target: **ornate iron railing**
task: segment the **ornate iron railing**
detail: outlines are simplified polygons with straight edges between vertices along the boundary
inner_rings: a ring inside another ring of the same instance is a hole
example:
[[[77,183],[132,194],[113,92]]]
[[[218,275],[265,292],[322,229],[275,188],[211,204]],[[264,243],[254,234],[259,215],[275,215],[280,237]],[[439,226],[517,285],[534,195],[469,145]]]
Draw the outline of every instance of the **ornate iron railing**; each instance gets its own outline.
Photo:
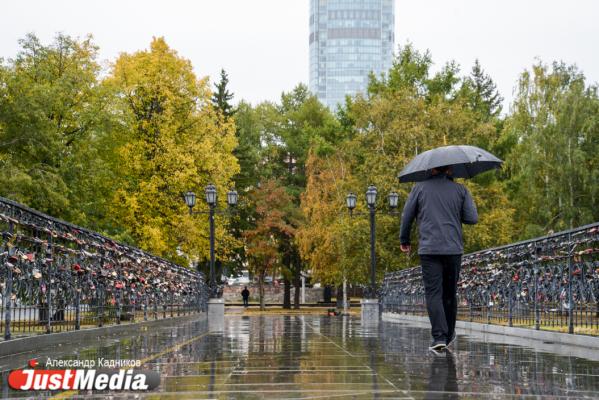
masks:
[[[594,334],[599,333],[599,222],[567,231],[469,254],[463,256],[458,289],[458,318],[463,320],[566,331]],[[383,311],[390,312],[426,315],[425,299],[420,266],[387,274],[380,289]]]
[[[205,311],[207,303],[208,291],[203,275],[133,247],[119,243],[97,233],[51,217],[10,200],[0,197],[0,229],[2,236],[0,259],[0,325],[5,339],[36,333],[49,333],[131,321],[164,318]]]

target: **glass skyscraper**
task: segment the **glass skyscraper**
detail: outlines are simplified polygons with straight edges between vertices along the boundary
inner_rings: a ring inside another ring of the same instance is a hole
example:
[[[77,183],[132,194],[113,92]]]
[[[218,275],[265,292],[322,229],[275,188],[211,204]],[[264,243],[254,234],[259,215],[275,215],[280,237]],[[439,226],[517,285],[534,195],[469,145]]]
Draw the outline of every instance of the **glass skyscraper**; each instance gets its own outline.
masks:
[[[394,44],[394,4],[395,0],[310,0],[310,34],[309,38],[310,50],[310,90],[325,104],[334,110],[338,104],[343,104],[346,95],[353,95],[359,92],[365,93],[368,82],[368,76],[371,71],[378,75],[391,69]]]

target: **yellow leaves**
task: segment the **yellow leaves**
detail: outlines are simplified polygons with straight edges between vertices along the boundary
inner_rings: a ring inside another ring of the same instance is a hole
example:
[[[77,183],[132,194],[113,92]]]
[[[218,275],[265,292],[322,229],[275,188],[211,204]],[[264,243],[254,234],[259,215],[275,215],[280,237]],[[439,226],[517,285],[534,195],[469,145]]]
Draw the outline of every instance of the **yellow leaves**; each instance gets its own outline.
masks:
[[[197,79],[188,60],[179,57],[175,51],[169,48],[163,38],[154,38],[148,51],[140,51],[133,54],[122,54],[116,62],[110,80],[124,100],[127,129],[126,143],[118,150],[123,186],[117,191],[112,209],[119,221],[142,247],[157,254],[176,259],[178,247],[191,258],[204,258],[208,256],[207,235],[208,228],[207,218],[187,216],[182,194],[189,189],[197,192],[199,201],[196,209],[202,209],[203,187],[210,182],[215,184],[222,195],[230,185],[232,176],[240,170],[233,153],[236,143],[234,122],[221,122],[209,103],[209,90],[206,79]],[[217,229],[217,242],[235,245],[224,229]],[[221,246],[217,251],[223,257],[229,249]],[[220,226],[227,226],[225,221],[220,221]]]
[[[345,268],[344,260],[348,251],[346,244],[346,236],[352,233],[344,221],[346,211],[344,207],[347,190],[347,183],[350,179],[348,167],[342,157],[334,155],[325,159],[319,158],[314,154],[310,152],[306,165],[306,169],[308,180],[306,189],[301,198],[302,211],[306,219],[296,234],[296,242],[303,259],[309,263],[314,278],[326,282],[339,281],[340,275]]]
[[[165,254],[169,248],[168,244],[165,240],[162,229],[161,229],[159,224],[153,225],[146,224],[141,227],[141,229],[139,233],[141,238],[138,244],[143,248],[154,254]]]
[[[365,278],[369,257],[368,219],[363,215],[348,220],[344,197],[350,191],[358,192],[358,212],[365,211],[363,192],[368,184],[376,184],[379,194],[376,229],[378,272],[407,267],[411,261],[400,253],[398,236],[400,216],[386,216],[386,197],[392,189],[400,195],[399,209],[401,210],[411,188],[412,184],[397,184],[397,174],[418,153],[438,146],[454,144],[474,144],[486,147],[497,142],[497,132],[493,124],[483,122],[460,100],[447,100],[441,97],[432,102],[406,88],[396,88],[367,98],[357,97],[348,106],[344,116],[352,123],[353,137],[339,147],[334,155],[322,159],[312,155],[307,161],[307,187],[302,199],[302,206],[307,222],[298,232],[297,239],[302,256],[308,262],[316,279],[337,283],[342,273],[350,273],[355,282]],[[466,250],[473,250],[508,242],[513,234],[513,211],[500,183],[489,176],[485,183],[467,182],[479,208],[480,224],[466,231]]]
[[[493,182],[485,186],[479,185],[473,182],[464,182],[469,189],[477,206],[479,217],[479,222],[477,225],[464,227],[465,244],[465,251],[468,252],[510,243],[512,241],[515,230],[514,217],[514,209],[509,201],[502,184],[499,182]]]

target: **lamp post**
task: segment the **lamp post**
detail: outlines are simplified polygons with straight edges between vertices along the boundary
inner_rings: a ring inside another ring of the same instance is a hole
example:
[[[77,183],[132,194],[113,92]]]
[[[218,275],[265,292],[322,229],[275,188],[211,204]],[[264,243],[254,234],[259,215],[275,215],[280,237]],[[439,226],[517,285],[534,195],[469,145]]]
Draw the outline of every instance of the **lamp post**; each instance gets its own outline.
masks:
[[[350,214],[351,217],[356,206],[357,196],[353,193],[351,192],[347,195],[346,200],[346,204]]]
[[[392,210],[393,210],[397,209],[398,205],[399,195],[395,192],[391,192],[388,196],[389,205]]]
[[[209,207],[208,216],[209,214],[210,238],[210,261],[209,284],[210,298],[214,298],[218,297],[218,291],[215,274],[215,246],[214,239],[215,235],[214,220],[214,216],[216,212],[217,198],[217,192],[216,187],[212,184],[208,184],[205,189],[205,200]],[[189,214],[202,214],[206,212],[203,212],[192,211],[196,203],[196,196],[194,192],[189,191],[184,194],[185,202],[189,209]],[[237,206],[238,194],[234,189],[231,189],[227,194],[227,204],[231,207]]]
[[[349,307],[347,299],[347,281],[345,267],[344,265],[343,272],[343,315],[349,315]],[[353,211],[356,207],[357,197],[354,193],[350,192],[346,198],[346,205],[349,211],[350,219],[353,215]]]
[[[376,250],[375,246],[376,240],[376,222],[375,218],[376,210],[376,204],[378,192],[376,187],[374,185],[370,185],[366,191],[366,202],[369,210],[370,230],[370,262],[371,266],[370,275],[370,286],[367,294],[367,298],[374,299],[376,294]],[[349,211],[350,217],[353,216],[357,201],[357,196],[351,192],[346,197],[346,205]],[[398,206],[399,195],[395,192],[391,192],[388,196],[389,207],[394,211]]]
[[[375,294],[376,292],[376,266],[375,243],[375,210],[377,194],[377,190],[375,186],[370,185],[366,192],[366,199],[369,210],[370,228],[370,247],[371,277],[371,283],[368,298],[376,298]]]

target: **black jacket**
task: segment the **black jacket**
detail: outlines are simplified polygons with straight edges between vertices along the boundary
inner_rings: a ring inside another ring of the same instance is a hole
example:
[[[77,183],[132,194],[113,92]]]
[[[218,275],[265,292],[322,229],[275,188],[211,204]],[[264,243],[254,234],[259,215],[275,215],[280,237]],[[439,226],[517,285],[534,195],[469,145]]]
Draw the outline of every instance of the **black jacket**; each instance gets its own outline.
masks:
[[[412,224],[415,218],[419,226],[419,254],[455,255],[463,253],[463,244],[462,223],[469,224],[476,224],[478,220],[477,210],[473,200],[467,189],[462,185],[454,182],[443,173],[432,177],[422,182],[417,183],[409,195],[403,210],[400,232],[400,244],[410,244],[410,232]]]

